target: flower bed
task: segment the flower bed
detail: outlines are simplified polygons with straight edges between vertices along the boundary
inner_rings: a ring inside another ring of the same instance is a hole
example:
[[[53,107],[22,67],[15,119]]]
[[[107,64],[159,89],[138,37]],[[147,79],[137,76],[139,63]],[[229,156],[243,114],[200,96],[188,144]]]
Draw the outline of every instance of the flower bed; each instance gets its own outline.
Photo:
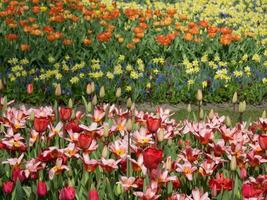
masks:
[[[87,108],[85,114],[71,107],[43,107],[26,109],[24,106],[18,109],[8,106],[7,101],[2,99],[0,121],[1,126],[0,145],[1,164],[0,169],[2,190],[0,194],[1,198],[9,198],[16,199],[24,195],[27,199],[41,198],[66,200],[79,199],[141,199],[145,200],[160,199],[174,200],[179,199],[200,199],[205,200],[212,199],[244,199],[255,198],[264,200],[267,193],[266,171],[267,129],[267,118],[261,118],[253,123],[243,122],[238,123],[231,127],[225,121],[225,117],[220,117],[216,114],[211,114],[203,121],[190,121],[186,120],[178,122],[171,118],[171,112],[157,108],[155,113],[146,113],[142,111],[138,111],[133,107],[129,109],[122,109],[113,105],[96,105],[92,112]]]

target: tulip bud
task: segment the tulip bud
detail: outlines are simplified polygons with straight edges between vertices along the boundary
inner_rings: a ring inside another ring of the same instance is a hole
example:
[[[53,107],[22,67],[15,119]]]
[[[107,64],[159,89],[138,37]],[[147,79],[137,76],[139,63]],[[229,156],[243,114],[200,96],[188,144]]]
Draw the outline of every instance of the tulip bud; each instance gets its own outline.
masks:
[[[230,169],[233,171],[235,171],[237,166],[237,161],[235,156],[232,156],[230,164]]]
[[[33,85],[34,84],[31,83],[27,84],[27,92],[28,94],[32,94],[33,92]]]
[[[188,104],[187,108],[187,112],[190,113],[192,112],[191,104]]]
[[[91,92],[93,93],[95,90],[95,83],[93,81],[91,84]]]
[[[121,95],[121,88],[119,87],[116,91],[116,96],[118,99]]]
[[[247,171],[245,167],[241,167],[240,170],[240,176],[242,180],[246,179],[247,175]]]
[[[61,96],[62,92],[61,89],[61,85],[60,84],[56,84],[55,91],[55,95],[57,96]]]
[[[100,89],[99,96],[101,98],[103,98],[105,95],[105,89],[103,85]]]
[[[87,95],[91,95],[92,91],[92,88],[90,83],[88,83],[86,87],[86,93]]]
[[[86,110],[89,114],[92,110],[92,103],[90,102],[89,101],[86,107]]]
[[[215,110],[211,109],[208,115],[209,120],[210,119],[213,119],[215,115],[214,112],[214,111]]]
[[[103,147],[102,154],[102,158],[106,158],[108,155],[108,147],[106,145]]]
[[[232,123],[231,124],[231,120],[229,116],[227,116],[226,119],[226,123],[227,127],[231,127]]]
[[[235,92],[233,96],[232,101],[233,104],[237,103],[237,92]]]
[[[131,105],[130,110],[134,110],[135,108],[135,103],[132,103],[132,107]]]
[[[132,104],[132,102],[131,98],[128,98],[127,101],[127,108],[131,108]]]
[[[203,97],[202,90],[198,89],[197,92],[197,93],[196,97],[198,101],[202,101],[203,99]]]
[[[115,190],[117,195],[120,195],[123,191],[122,186],[119,184],[117,184]]]
[[[35,113],[33,111],[30,113],[29,120],[33,121],[35,116]]]
[[[168,142],[167,142],[170,147],[172,144],[172,139],[168,139]]]
[[[166,170],[171,171],[172,167],[172,163],[171,156],[168,156],[166,161],[166,165],[165,166]]]
[[[73,107],[73,102],[71,98],[70,98],[68,102],[68,107],[71,108]]]
[[[104,125],[104,134],[103,135],[104,137],[108,137],[109,135],[109,125],[110,124],[106,123]]]
[[[4,84],[1,78],[0,81],[0,90],[1,92],[4,88]]]
[[[164,140],[164,130],[163,129],[159,129],[157,132],[157,139],[160,143],[161,142]]]
[[[262,118],[266,118],[266,111],[264,110],[262,114]]]
[[[93,106],[95,106],[97,103],[97,96],[95,94],[92,101]]]
[[[246,102],[244,101],[242,102],[240,102],[239,105],[239,112],[241,113],[245,112],[246,108]]]
[[[130,119],[128,119],[126,123],[126,127],[127,131],[131,132],[133,127],[132,120]]]
[[[202,119],[204,118],[204,113],[203,109],[200,109],[199,115],[199,119],[203,120]]]

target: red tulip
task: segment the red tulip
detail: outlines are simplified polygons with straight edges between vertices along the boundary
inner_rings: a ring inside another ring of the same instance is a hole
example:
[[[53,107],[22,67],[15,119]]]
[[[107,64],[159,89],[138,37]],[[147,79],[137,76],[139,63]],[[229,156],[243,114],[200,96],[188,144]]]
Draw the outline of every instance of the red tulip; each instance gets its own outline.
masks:
[[[79,127],[79,123],[75,121],[72,121],[68,122],[65,126],[65,130],[71,130],[72,132],[79,133],[83,131],[83,129]]]
[[[259,139],[259,144],[262,150],[267,150],[267,134],[260,134],[259,137],[258,141]]]
[[[216,178],[213,178],[209,180],[209,187],[210,187],[212,191],[216,191],[227,190],[229,191],[232,190],[233,184],[233,180],[229,178],[224,178],[224,175],[223,174],[219,174]]]
[[[161,124],[161,118],[154,118],[150,116],[150,118],[149,116],[146,122],[147,122],[147,127],[149,131],[149,132],[153,133],[158,132],[156,131],[160,128]]]
[[[47,128],[49,123],[49,119],[44,117],[38,117],[40,118],[35,117],[34,120],[34,127],[36,131],[40,133],[44,132]]]
[[[27,85],[27,92],[28,94],[32,94],[33,92],[33,85],[34,84],[30,83]]]
[[[144,162],[145,167],[149,169],[153,169],[157,168],[160,163],[161,162],[163,158],[163,154],[162,150],[154,148],[155,147],[148,147],[150,148],[146,148],[143,152],[143,156]]]
[[[18,179],[21,183],[22,182],[26,179],[25,175],[24,175],[22,170],[18,167],[14,167],[12,170],[12,179],[15,183]]]
[[[88,149],[93,139],[90,135],[86,134],[80,134],[78,138],[78,146],[83,149]]]
[[[96,189],[92,189],[91,191],[90,189],[88,196],[88,200],[99,200],[99,196],[97,190]]]
[[[71,117],[72,113],[72,108],[65,107],[61,107],[63,108],[60,108],[59,112],[60,118],[62,121],[69,121]]]
[[[47,189],[46,182],[44,182],[40,181],[39,183],[38,181],[37,189],[37,193],[38,197],[45,197],[47,193]]]
[[[247,184],[243,184],[242,187],[242,196],[245,198],[250,198],[259,196],[262,192],[263,191],[259,188],[257,186],[255,183],[245,183]]]
[[[66,187],[64,187],[64,188],[60,190],[59,199],[60,200],[74,200],[75,198],[76,192],[74,188],[70,186]]]
[[[7,181],[3,183],[2,189],[4,193],[8,194],[12,193],[12,192],[14,188],[14,182],[10,181]]]

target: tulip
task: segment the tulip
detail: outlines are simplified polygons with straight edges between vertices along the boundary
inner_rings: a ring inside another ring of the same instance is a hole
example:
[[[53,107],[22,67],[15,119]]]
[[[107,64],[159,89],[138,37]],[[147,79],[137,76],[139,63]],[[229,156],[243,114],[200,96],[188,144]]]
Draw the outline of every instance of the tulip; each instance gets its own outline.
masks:
[[[103,98],[105,95],[105,89],[103,85],[100,89],[99,96],[101,98]]]
[[[151,170],[152,169],[156,169],[161,162],[163,158],[163,151],[161,149],[157,149],[154,147],[150,147],[146,148],[143,152],[143,156],[144,162],[145,167]]]
[[[240,170],[240,176],[242,180],[246,179],[247,175],[247,171],[245,167],[241,167]]]
[[[0,81],[0,90],[1,92],[4,88],[4,84],[1,78]]]
[[[88,83],[86,87],[86,91],[87,95],[91,95],[92,93],[92,88],[90,83]]]
[[[131,98],[128,98],[127,101],[127,107],[128,109],[131,108],[132,104],[132,102]]]
[[[235,104],[237,103],[237,92],[235,92],[232,99],[232,103]]]
[[[187,112],[190,113],[191,113],[192,110],[191,105],[192,104],[188,104],[187,108]]]
[[[164,130],[163,129],[159,129],[159,131],[157,131],[157,141],[162,142],[164,139]]]
[[[60,190],[59,199],[60,200],[74,200],[76,195],[76,192],[74,188],[70,186],[66,187],[64,187],[64,188]]]
[[[39,181],[37,185],[37,193],[38,197],[45,197],[47,193],[47,189],[46,182],[40,181]]]
[[[56,84],[55,91],[55,95],[57,96],[61,96],[62,92],[61,91],[61,85],[60,84]]]
[[[27,85],[27,92],[28,94],[32,94],[33,92],[33,85],[34,84],[30,83]]]
[[[231,120],[229,116],[227,116],[226,119],[226,125],[229,127],[231,127],[232,123],[231,124]]]
[[[211,109],[208,115],[209,120],[210,119],[213,119],[215,115],[214,112],[214,111],[215,110]]]
[[[47,128],[49,123],[49,119],[44,117],[38,117],[40,118],[35,117],[34,120],[34,127],[35,131],[36,131],[40,133],[44,132],[44,130],[45,132]]]
[[[106,144],[103,148],[102,153],[102,158],[106,158],[108,155],[108,148]]]
[[[126,123],[126,127],[128,132],[131,132],[133,127],[133,124],[131,119],[128,119]]]
[[[23,182],[26,178],[24,174],[22,173],[23,171],[19,168],[21,167],[17,166],[13,168],[12,171],[12,181],[16,182],[18,180],[21,182]]]
[[[245,112],[246,108],[246,102],[244,101],[242,102],[240,102],[239,105],[239,113],[241,113]]]
[[[9,194],[12,193],[12,192],[14,188],[14,182],[10,181],[7,181],[3,183],[2,189],[5,194]]]
[[[99,196],[97,190],[95,189],[91,189],[89,192],[88,196],[88,200],[99,200]]]
[[[260,146],[262,150],[267,150],[267,134],[260,134],[258,139],[259,143]]]
[[[91,84],[91,88],[92,94],[95,90],[95,83],[93,81]]]
[[[121,94],[121,88],[119,87],[116,91],[116,97],[119,98],[120,98]]]
[[[199,114],[199,118],[201,121],[204,117],[204,112],[202,108],[201,107]]]
[[[266,118],[266,111],[264,110],[261,117],[264,118]]]
[[[147,123],[147,127],[149,131],[149,132],[154,133],[156,133],[159,128],[160,128],[161,124],[161,118],[155,118],[150,116],[146,121]]]
[[[86,134],[80,134],[78,138],[78,146],[83,149],[88,149],[91,144],[91,143],[93,139],[90,135]]]
[[[69,121],[71,118],[72,113],[72,109],[67,107],[61,107],[59,111],[59,115],[61,120],[64,121]]]
[[[236,156],[232,156],[230,164],[230,169],[233,171],[235,171],[237,166],[237,163]]]
[[[202,101],[203,99],[203,95],[202,90],[198,89],[197,92],[197,93],[196,97],[198,101]]]
[[[97,96],[95,94],[92,101],[92,105],[95,106],[97,103]]]

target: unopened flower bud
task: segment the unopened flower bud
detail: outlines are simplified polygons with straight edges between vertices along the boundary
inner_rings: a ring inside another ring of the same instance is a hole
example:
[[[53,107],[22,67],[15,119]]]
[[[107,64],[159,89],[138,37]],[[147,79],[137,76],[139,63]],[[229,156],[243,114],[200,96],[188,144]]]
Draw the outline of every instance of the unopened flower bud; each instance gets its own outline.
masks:
[[[157,132],[157,139],[160,143],[161,142],[164,140],[164,130],[163,129],[159,129]]]
[[[200,119],[202,120],[204,117],[204,113],[203,109],[200,109],[199,116]]]
[[[118,99],[121,95],[121,88],[119,88],[121,87],[117,88],[116,92],[116,96]]]
[[[229,116],[227,116],[226,119],[226,123],[227,127],[231,127],[232,123],[231,124],[231,120]]]
[[[100,89],[99,96],[101,98],[103,98],[105,95],[105,89],[103,85]]]
[[[187,112],[190,113],[192,112],[191,104],[188,104],[187,108]]]
[[[214,115],[214,111],[215,110],[211,109],[208,115],[208,117],[210,120],[214,118],[215,114]]]
[[[237,166],[237,161],[235,156],[232,156],[230,164],[230,169],[233,171],[235,171]]]
[[[71,98],[70,98],[68,102],[68,107],[71,108],[73,107],[73,102]]]
[[[30,113],[29,120],[33,121],[35,116],[35,113],[33,111]]]
[[[237,92],[235,92],[233,96],[232,101],[233,104],[237,103]]]
[[[105,123],[104,126],[104,132],[103,136],[106,137],[110,136],[109,135],[109,127],[108,123]]]
[[[108,147],[106,145],[103,147],[102,154],[102,158],[106,158],[108,155]]]
[[[168,139],[168,142],[167,142],[170,147],[172,144],[172,139]]]
[[[198,101],[202,101],[203,99],[203,97],[202,90],[198,89],[197,92],[197,93],[196,97]]]
[[[92,93],[92,88],[90,83],[88,83],[86,87],[86,93],[87,95],[91,95]]]
[[[131,98],[128,98],[127,101],[127,108],[131,108],[132,104],[132,102]]]
[[[62,92],[61,89],[61,85],[60,84],[56,84],[55,91],[55,95],[57,96],[61,96]]]
[[[89,101],[86,107],[86,110],[89,114],[92,110],[92,103],[90,102]]]
[[[92,100],[92,105],[94,105],[94,107],[97,103],[97,96],[95,94]]]
[[[246,108],[246,102],[244,101],[242,102],[240,102],[239,105],[239,112],[241,113],[245,112]]]
[[[127,131],[131,132],[133,127],[132,120],[130,119],[128,119],[126,123],[126,127]]]
[[[93,81],[91,84],[91,92],[93,93],[95,90],[95,83]]]
[[[4,88],[4,84],[2,79],[0,79],[0,90],[1,92]]]
[[[264,118],[266,118],[266,111],[264,110],[261,117]]]
[[[171,156],[168,156],[166,162],[165,166],[166,170],[171,171],[172,167],[172,163]]]
[[[116,184],[115,191],[117,195],[120,195],[121,194],[123,190],[121,184]]]

